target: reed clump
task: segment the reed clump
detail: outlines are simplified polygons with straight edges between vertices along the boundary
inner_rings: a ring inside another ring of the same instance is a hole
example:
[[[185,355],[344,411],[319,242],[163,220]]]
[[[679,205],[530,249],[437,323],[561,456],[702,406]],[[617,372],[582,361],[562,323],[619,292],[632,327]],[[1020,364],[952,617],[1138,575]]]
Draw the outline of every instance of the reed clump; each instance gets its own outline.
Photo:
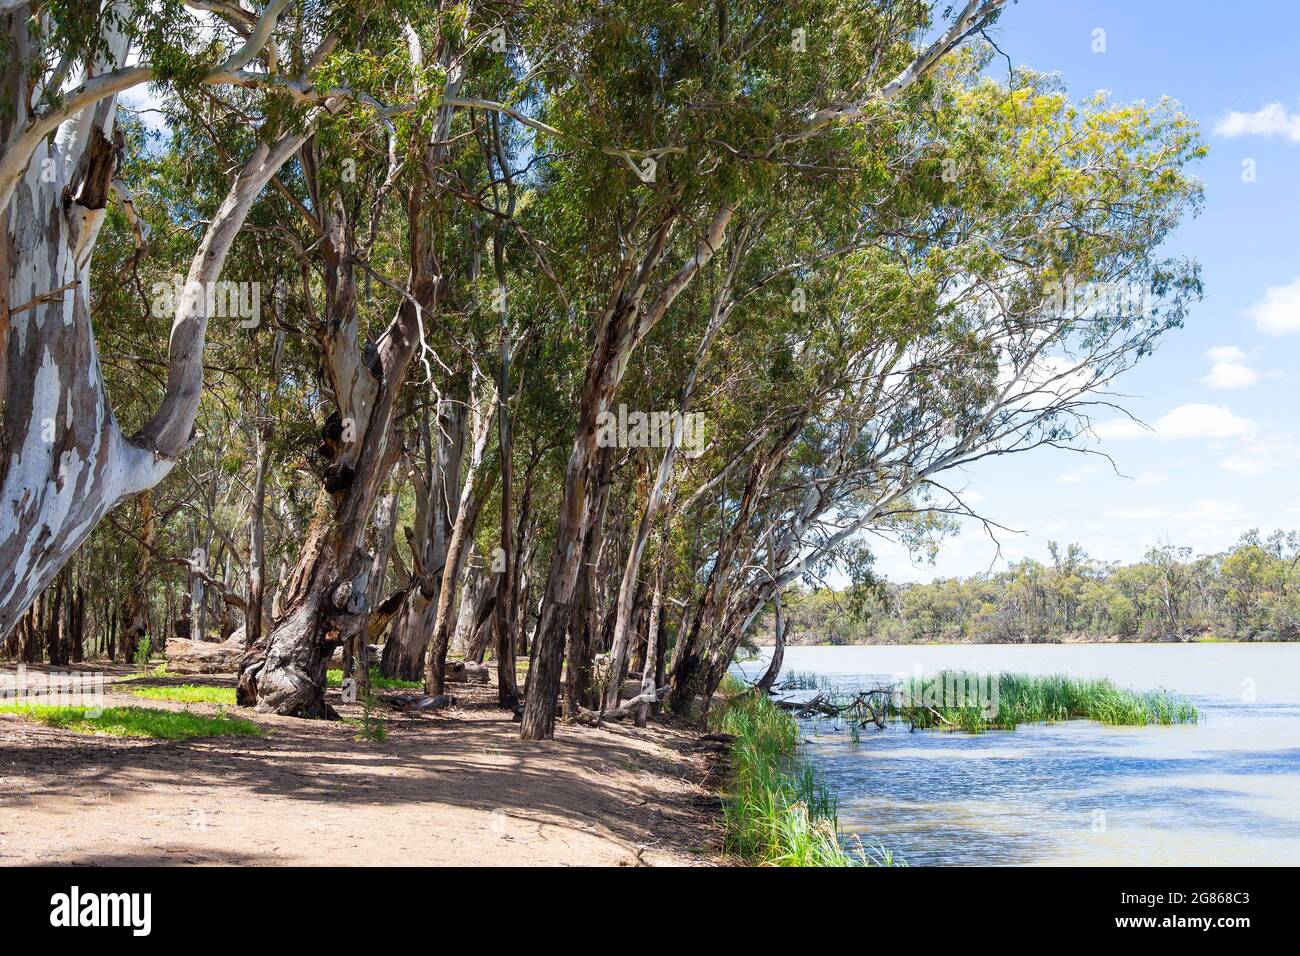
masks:
[[[838,835],[835,798],[821,780],[813,766],[797,754],[799,735],[797,721],[774,705],[766,696],[754,693],[731,680],[720,691],[722,699],[713,716],[713,728],[737,737],[731,748],[731,770],[723,805],[727,850],[754,864],[773,866],[853,866],[868,863],[865,853],[846,850]]]
[[[1084,719],[1110,725],[1167,725],[1195,723],[1201,718],[1198,710],[1187,698],[1161,690],[1137,691],[1121,688],[1106,679],[1082,679],[1061,675],[1035,676],[1020,674],[975,675],[956,671],[943,671],[920,678],[911,678],[889,704],[889,715],[919,728],[960,730],[974,732],[995,729],[1013,729],[1022,724]],[[981,699],[952,700],[951,688],[987,687],[991,679],[996,691],[979,695]]]

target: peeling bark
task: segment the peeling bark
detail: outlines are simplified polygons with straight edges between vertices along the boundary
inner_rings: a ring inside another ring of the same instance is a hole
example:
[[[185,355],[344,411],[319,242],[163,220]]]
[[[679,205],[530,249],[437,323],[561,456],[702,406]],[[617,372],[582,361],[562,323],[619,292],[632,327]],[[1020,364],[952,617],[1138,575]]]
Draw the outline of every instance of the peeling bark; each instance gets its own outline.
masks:
[[[8,314],[3,429],[0,435],[0,633],[6,633],[60,570],[102,518],[123,499],[156,485],[190,444],[202,381],[202,356],[207,320],[205,296],[183,296],[173,323],[166,395],[151,421],[130,440],[120,430],[104,388],[88,307],[89,266],[114,168],[108,144],[112,134],[114,102],[111,98],[98,102],[37,147],[28,168],[15,185],[2,219],[9,253],[4,311]],[[218,279],[229,247],[260,190],[303,139],[296,131],[271,146],[260,144],[236,176],[227,197],[213,217],[190,267],[189,281],[205,285]],[[14,303],[30,304],[16,321]]]

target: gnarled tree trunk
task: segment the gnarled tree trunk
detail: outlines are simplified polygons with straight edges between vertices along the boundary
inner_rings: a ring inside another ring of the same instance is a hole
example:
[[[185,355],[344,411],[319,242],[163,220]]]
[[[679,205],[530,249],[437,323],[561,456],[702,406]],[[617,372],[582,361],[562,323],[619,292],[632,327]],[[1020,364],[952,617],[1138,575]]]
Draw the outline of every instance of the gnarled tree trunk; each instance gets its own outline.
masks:
[[[283,615],[269,635],[248,650],[241,662],[237,698],[241,705],[284,715],[320,718],[334,715],[324,700],[327,664],[337,646],[367,635],[369,580],[374,557],[364,549],[365,535],[379,490],[398,456],[393,427],[394,408],[417,343],[418,311],[435,306],[437,282],[424,269],[429,260],[413,255],[412,297],[405,300],[376,347],[373,364],[364,362],[357,344],[356,300],[352,266],[352,236],[337,196],[323,228],[326,263],[327,308],[322,340],[330,386],[339,413],[326,424],[326,446],[331,458],[309,540],[291,578],[288,596],[283,599]],[[412,217],[413,246],[422,247],[417,215]]]

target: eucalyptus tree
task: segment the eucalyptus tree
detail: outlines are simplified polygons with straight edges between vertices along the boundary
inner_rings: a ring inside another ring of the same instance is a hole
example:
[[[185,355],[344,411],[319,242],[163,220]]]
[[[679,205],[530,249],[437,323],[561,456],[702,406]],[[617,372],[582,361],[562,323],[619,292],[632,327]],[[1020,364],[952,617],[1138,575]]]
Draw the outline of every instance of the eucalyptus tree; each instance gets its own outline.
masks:
[[[683,711],[716,688],[739,642],[764,607],[815,563],[838,555],[863,532],[888,532],[892,523],[930,512],[974,515],[948,474],[984,458],[1048,447],[1086,449],[1090,412],[1113,402],[1107,392],[1114,379],[1151,352],[1163,334],[1177,326],[1201,290],[1196,264],[1162,257],[1159,246],[1179,221],[1198,206],[1201,186],[1184,168],[1203,153],[1192,124],[1173,105],[1115,104],[1101,94],[1076,107],[1052,81],[1021,71],[1012,90],[979,75],[980,60],[959,59],[936,76],[931,110],[920,114],[903,138],[922,145],[910,166],[911,185],[891,221],[883,223],[874,242],[801,277],[818,305],[816,322],[796,340],[796,362],[827,386],[805,408],[797,440],[772,455],[756,453],[730,527],[710,559],[709,582],[674,653],[673,704]]]
[[[563,115],[568,131],[587,145],[576,149],[571,167],[557,179],[578,196],[593,220],[612,222],[617,233],[603,299],[592,308],[589,360],[578,400],[576,431],[568,461],[522,727],[525,739],[552,736],[567,631],[582,562],[580,556],[600,500],[593,480],[598,458],[597,421],[609,410],[635,352],[722,247],[736,211],[763,193],[766,169],[775,162],[819,164],[820,140],[837,138],[845,125],[869,124],[901,99],[950,51],[997,16],[1003,0],[969,0],[933,43],[918,52],[908,40],[929,23],[929,11],[922,5],[815,4],[777,7],[745,3],[720,5],[717,18],[701,18],[689,7],[673,4],[635,12],[599,4],[590,10],[585,31],[574,37],[548,80],[547,116]],[[807,38],[821,28],[834,40],[810,55]],[[619,182],[600,160],[606,156],[624,160]]]
[[[118,95],[150,83],[171,88],[201,89],[289,81],[317,50],[300,48],[302,42],[331,43],[301,10],[290,25],[291,0],[271,0],[258,13],[237,4],[210,5],[217,13],[201,23],[177,1],[111,0],[101,3],[31,2],[5,4],[0,19],[5,54],[0,171],[0,393],[4,395],[4,446],[0,455],[0,556],[0,631],[7,631],[109,510],[125,498],[158,484],[192,443],[202,381],[202,351],[213,298],[205,293],[220,279],[225,257],[259,193],[304,142],[309,128],[332,103],[288,111],[281,95],[251,96],[247,112],[262,116],[258,139],[237,162],[223,199],[213,212],[188,266],[186,290],[176,303],[170,338],[165,392],[154,412],[133,436],[123,433],[106,394],[88,301],[92,257],[111,196],[132,216],[129,185],[116,179],[121,138],[116,121]]]
[[[529,84],[501,64],[503,26],[514,7],[414,2],[395,5],[392,21],[375,22],[355,44],[323,58],[317,85],[297,92],[310,102],[345,96],[368,106],[371,124],[324,123],[311,145],[323,158],[309,160],[302,210],[316,222],[325,275],[320,337],[327,399],[334,407],[325,435],[331,466],[313,525],[271,635],[247,654],[241,667],[240,700],[266,710],[309,716],[324,716],[325,661],[340,643],[352,642],[363,680],[372,560],[364,541],[379,490],[404,452],[398,425],[408,387],[433,393],[437,415],[453,427],[437,430],[435,454],[421,435],[424,468],[414,484],[422,502],[411,539],[412,579],[394,632],[397,669],[414,668],[426,644],[425,677],[430,690],[440,691],[453,614],[479,511],[497,473],[483,467],[496,404],[495,376],[481,373],[482,330],[497,299],[480,288],[489,216],[508,224],[511,212],[485,206],[479,197],[507,172],[479,146],[484,125],[501,113],[524,116],[509,105],[477,95],[507,84],[516,98]],[[351,209],[338,188],[328,197],[320,173],[345,166],[351,160],[383,170],[380,176],[356,180],[378,185],[363,203],[353,189]],[[373,346],[363,343],[356,284],[359,270],[379,289],[368,309],[388,310],[392,317],[372,336]],[[383,262],[375,261],[382,245],[390,250]],[[377,135],[385,149],[366,148]]]
[[[379,24],[354,46],[329,53],[321,62],[318,84],[301,95],[327,100],[337,88],[370,106],[371,122],[359,128],[351,122],[323,126],[303,154],[305,196],[297,199],[323,259],[322,303],[316,328],[321,352],[322,389],[333,408],[325,424],[322,446],[328,465],[310,529],[270,632],[246,653],[240,666],[239,701],[264,711],[312,717],[326,716],[325,669],[335,647],[350,642],[363,682],[373,556],[364,545],[374,506],[403,447],[395,428],[409,367],[418,354],[428,362],[426,331],[434,322],[450,288],[439,244],[448,217],[443,199],[453,108],[446,100],[460,89],[465,25],[446,15],[415,25],[410,21]],[[392,315],[368,344],[364,339],[356,276],[363,269],[385,292],[374,299]],[[343,186],[364,164],[377,162],[385,171],[371,202],[345,204]],[[379,229],[384,225],[399,231],[385,263],[371,264]],[[394,118],[384,101],[394,89],[418,97],[415,108]],[[356,140],[370,134],[388,145],[376,154],[364,152]],[[398,213],[385,220],[387,202],[397,202]],[[309,282],[303,297],[314,300],[317,291]],[[389,264],[398,276],[383,274]]]

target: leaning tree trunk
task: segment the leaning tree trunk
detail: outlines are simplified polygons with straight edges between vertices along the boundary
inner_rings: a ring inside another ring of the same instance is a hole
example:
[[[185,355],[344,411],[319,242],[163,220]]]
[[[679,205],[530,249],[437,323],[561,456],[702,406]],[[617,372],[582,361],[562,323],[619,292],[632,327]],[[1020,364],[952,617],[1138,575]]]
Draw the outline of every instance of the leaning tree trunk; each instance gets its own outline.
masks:
[[[248,648],[240,663],[237,697],[239,704],[282,715],[321,718],[335,715],[325,701],[326,667],[336,647],[368,633],[368,595],[373,556],[364,549],[364,537],[377,493],[392,465],[388,439],[396,386],[380,389],[371,421],[373,440],[367,442],[357,462],[355,478],[343,497],[336,520],[317,514],[316,533],[296,571],[292,582],[296,587],[286,602],[284,616],[261,642]],[[380,351],[387,382],[390,374],[399,382],[411,353]]]
[[[727,276],[721,287],[713,293],[709,323],[697,348],[693,365],[679,393],[680,422],[673,429],[645,504],[634,540],[628,555],[619,588],[610,661],[611,672],[614,676],[606,686],[603,706],[610,711],[618,706],[622,683],[619,678],[625,665],[629,644],[629,627],[640,566],[649,536],[661,505],[668,493],[668,508],[671,509],[671,496],[668,492],[676,459],[682,442],[686,418],[690,410],[696,384],[712,344],[735,303],[728,300],[745,241],[739,238],[734,245]]]
[[[589,518],[588,488],[598,449],[598,430],[602,416],[609,411],[636,346],[649,334],[678,296],[720,248],[735,208],[726,204],[717,211],[695,252],[675,273],[648,307],[642,303],[650,277],[661,260],[674,220],[663,221],[629,286],[617,289],[609,309],[596,330],[596,343],[588,364],[579,401],[577,429],[566,468],[556,531],[537,629],[521,731],[523,739],[541,740],[552,737],[560,689],[565,641],[578,574],[578,561]]]
[[[740,546],[773,477],[803,427],[805,417],[801,415],[791,420],[771,446],[758,453],[752,463],[730,527],[720,543],[688,629],[679,638],[674,654],[672,692],[669,699],[674,713],[691,717],[695,699],[702,697],[706,706],[716,683],[717,648],[729,640],[727,633],[719,633],[715,626],[726,611],[727,585],[735,572]]]
[[[770,691],[782,669],[785,646],[785,625],[781,597],[781,593],[778,589],[774,597],[774,642],[773,655],[765,672],[756,685],[757,689],[762,693],[766,693]]]

